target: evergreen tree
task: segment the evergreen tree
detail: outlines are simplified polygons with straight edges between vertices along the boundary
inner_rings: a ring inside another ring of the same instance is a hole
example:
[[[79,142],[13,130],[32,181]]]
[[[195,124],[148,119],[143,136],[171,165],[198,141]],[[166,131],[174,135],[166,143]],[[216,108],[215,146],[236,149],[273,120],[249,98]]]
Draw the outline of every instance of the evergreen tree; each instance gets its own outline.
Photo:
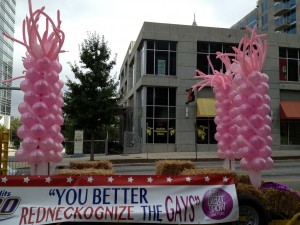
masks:
[[[94,161],[95,132],[98,128],[114,124],[116,120],[116,113],[118,110],[117,83],[110,73],[113,67],[116,63],[116,58],[111,60],[111,51],[104,38],[95,33],[88,33],[88,38],[83,41],[79,48],[80,64],[70,64],[72,72],[73,72],[77,81],[73,81],[68,78],[66,84],[68,86],[68,90],[64,96],[65,105],[64,105],[63,110],[66,118],[72,121],[77,129],[82,129],[91,133],[91,149],[90,160]]]

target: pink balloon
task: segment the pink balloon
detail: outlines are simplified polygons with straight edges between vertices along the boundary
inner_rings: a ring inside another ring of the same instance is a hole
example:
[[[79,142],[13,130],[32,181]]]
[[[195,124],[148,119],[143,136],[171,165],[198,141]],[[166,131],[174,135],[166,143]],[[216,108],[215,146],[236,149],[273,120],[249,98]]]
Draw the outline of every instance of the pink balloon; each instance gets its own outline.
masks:
[[[257,114],[253,114],[249,119],[250,124],[256,128],[258,128],[264,124],[264,122],[263,117]]]
[[[59,79],[58,73],[57,72],[52,70],[52,71],[44,73],[44,76],[43,76],[46,81],[51,84],[52,84],[56,83]]]
[[[273,166],[273,161],[271,157],[267,157],[266,160],[266,168],[264,169],[271,169]]]
[[[48,156],[51,162],[56,163],[61,162],[63,158],[61,153],[60,152],[56,152],[53,151],[49,152]]]
[[[20,162],[26,162],[28,159],[28,152],[27,152],[21,147],[16,151],[15,155],[15,159]]]
[[[233,140],[233,136],[229,133],[224,133],[222,136],[222,141],[228,145],[230,145]]]
[[[272,154],[272,149],[268,146],[264,146],[260,149],[259,150],[258,155],[264,158],[267,158],[271,156]]]
[[[61,129],[60,126],[56,125],[51,126],[48,130],[47,128],[47,130],[49,137],[54,138],[56,138],[57,134],[59,133]]]
[[[259,83],[256,87],[256,91],[260,94],[267,94],[269,91],[269,85],[266,83]]]
[[[229,145],[225,142],[222,140],[220,141],[219,141],[217,145],[219,147],[217,148],[223,151],[227,150],[229,147]]]
[[[246,124],[247,124],[243,116],[241,115],[238,116],[234,118],[236,119],[234,119],[237,126],[241,127],[242,126]]]
[[[219,117],[223,117],[227,115],[227,110],[222,108],[218,108],[216,109],[216,113]]]
[[[219,92],[215,94],[215,99],[218,101],[222,101],[226,99],[226,95],[223,93],[221,92]]]
[[[43,117],[42,118],[43,123],[46,127],[50,127],[55,124],[56,124],[56,116],[55,116],[52,114],[48,114]]]
[[[27,104],[24,102],[23,102],[19,104],[18,107],[18,111],[22,114],[26,112],[27,112]]]
[[[263,98],[260,94],[256,93],[251,94],[248,98],[248,102],[252,105],[256,107],[262,105],[264,100],[263,99]]]
[[[236,95],[233,100],[233,105],[236,107],[238,107],[244,103],[248,102],[247,101],[247,98],[239,94],[240,95]]]
[[[22,142],[22,146],[25,150],[26,149],[30,150],[35,149],[37,148],[39,143],[37,139],[31,138],[29,137],[25,137]]]
[[[51,68],[51,62],[49,58],[45,57],[42,57],[37,60],[37,64],[36,69],[41,70],[46,70],[50,68]]]
[[[53,150],[55,147],[55,141],[51,138],[45,138],[41,140],[39,144],[40,149],[44,151],[45,152],[47,152]]]
[[[217,156],[222,159],[226,158],[225,157],[225,152],[223,150],[219,149],[217,151]]]
[[[60,143],[56,142],[54,147],[53,150],[53,151],[57,152],[61,152],[63,150],[64,146]]]
[[[242,135],[238,135],[236,139],[236,144],[240,147],[249,146],[249,144],[248,142]]]
[[[60,111],[59,110],[60,108],[56,105],[51,105],[53,106],[49,108],[49,112],[53,114],[54,115],[58,115]]]
[[[34,84],[34,89],[37,94],[48,94],[50,90],[50,86],[49,84],[46,80],[40,79],[41,80],[37,80]]]
[[[240,86],[244,81],[244,76],[240,74],[236,74],[233,80],[233,82],[236,86]]]
[[[239,153],[241,157],[246,158],[248,159],[253,157],[255,153],[254,149],[252,148],[254,147],[249,146],[245,146],[239,149]]]
[[[269,96],[270,95],[265,94],[264,96],[263,94],[263,102],[268,105],[270,104],[271,100]]]
[[[226,159],[233,159],[234,157],[234,152],[229,149],[227,149],[226,151],[225,149],[224,155]]]
[[[269,105],[265,104],[262,104],[262,105],[258,107],[255,109],[256,113],[262,116],[268,115],[270,111],[270,109]]]
[[[35,94],[35,93],[31,91],[27,91],[24,95],[24,101],[29,104],[32,105],[37,102],[40,101],[40,96]]]
[[[259,149],[266,145],[266,143],[265,139],[257,135],[255,135],[251,137],[249,141],[249,142],[255,149]]]
[[[30,82],[34,82],[40,79],[42,79],[42,75],[39,71],[38,73],[34,68],[29,68],[26,72],[26,78],[30,80]]]
[[[23,59],[23,66],[26,67],[24,68],[28,70],[29,68],[34,67],[35,63],[36,63],[34,58],[32,57],[27,57]]]
[[[222,136],[219,132],[216,132],[214,136],[215,140],[220,141]]]
[[[221,123],[221,118],[217,115],[214,119],[215,124],[217,124]]]
[[[251,166],[253,169],[254,170],[259,171],[265,169],[266,165],[266,161],[261,157],[258,156],[254,158],[251,162]]]
[[[238,116],[239,114],[239,112],[237,108],[236,107],[232,107],[234,108],[229,109],[228,114],[231,118],[234,118]]]
[[[40,150],[36,149],[34,150],[30,153],[28,161],[30,162],[28,163],[38,164],[43,162],[47,160],[46,159],[45,154]]]
[[[36,103],[32,106],[32,109],[37,116],[43,116],[47,115],[48,111],[48,107],[44,102],[40,101]]]
[[[243,94],[243,95],[247,96],[254,92],[254,90],[252,86],[253,85],[251,85],[247,83],[243,83],[239,85],[237,89],[237,90],[239,94]]]
[[[245,125],[244,125],[238,128],[238,134],[240,134],[244,137],[248,139],[254,135],[255,134],[253,129],[249,126]]]
[[[231,135],[235,136],[237,133],[237,129],[238,127],[234,124],[230,126],[228,130]]]
[[[59,85],[60,91],[64,86],[64,84],[62,80],[58,80],[57,83]]]
[[[26,136],[27,138],[28,132],[28,128],[25,127],[27,126],[22,125],[17,129],[17,133],[18,137],[21,137],[19,138],[24,139]]]
[[[253,106],[247,103],[242,103],[244,104],[240,105],[239,109],[238,107],[239,114],[243,115],[247,117],[251,116],[254,112],[254,110]]]
[[[25,92],[31,90],[32,90],[33,86],[29,80],[25,78],[20,84],[20,87],[23,92]]]
[[[240,168],[243,170],[251,170],[251,165],[249,165],[249,163],[247,159],[246,158],[242,158],[240,161]]]
[[[228,123],[232,121],[232,118],[228,115],[224,115],[222,118],[222,123]]]
[[[56,124],[60,126],[63,125],[64,121],[64,119],[61,115],[57,115],[56,118]]]
[[[270,146],[272,145],[272,137],[271,136],[267,136],[265,139],[267,145]]]
[[[44,103],[46,103],[48,107],[50,107],[56,103],[57,99],[58,98],[56,94],[52,93],[48,93],[48,94],[42,96],[41,99]]]
[[[272,118],[268,115],[267,114],[264,118],[265,124],[270,125],[272,122]]]
[[[228,99],[226,99],[221,102],[221,107],[224,107],[222,108],[227,109],[227,112],[232,106],[232,102]]]
[[[56,142],[60,143],[64,141],[64,136],[59,132],[56,137],[55,140]]]
[[[21,116],[21,120],[22,124],[23,124],[28,127],[30,127],[37,123],[38,122],[35,116],[31,114],[28,112],[24,112]]]
[[[53,83],[53,87],[52,90],[54,94],[58,95],[60,93],[61,89],[60,85],[59,85],[57,81],[54,85]]]
[[[34,138],[41,138],[45,137],[46,133],[46,129],[45,126],[39,123],[38,123],[34,125],[30,128],[31,137],[32,136]]]
[[[266,83],[268,83],[269,82],[269,78],[267,74],[263,73],[262,74],[262,81]]]
[[[256,85],[262,81],[262,75],[261,73],[257,71],[255,71],[251,72],[248,76],[248,81],[254,85]]]
[[[62,67],[60,63],[58,61],[54,61],[53,63],[52,61],[51,68],[52,68],[58,73],[60,73],[62,71]]]
[[[64,105],[64,101],[62,97],[58,97],[56,103],[55,103],[59,108],[63,106]]]
[[[264,138],[270,135],[271,133],[271,127],[269,125],[265,124],[266,125],[261,126],[258,130],[260,136]]]

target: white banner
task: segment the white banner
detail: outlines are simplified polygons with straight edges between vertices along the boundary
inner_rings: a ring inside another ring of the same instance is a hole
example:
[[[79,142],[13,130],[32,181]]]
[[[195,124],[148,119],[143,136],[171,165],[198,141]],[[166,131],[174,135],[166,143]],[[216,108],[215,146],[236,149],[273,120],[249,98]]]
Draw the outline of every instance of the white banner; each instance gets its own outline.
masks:
[[[45,224],[72,221],[101,222],[153,223],[182,224],[209,224],[229,222],[238,220],[238,202],[233,177],[222,175],[173,176],[119,175],[111,176],[0,176],[0,225],[9,225]]]

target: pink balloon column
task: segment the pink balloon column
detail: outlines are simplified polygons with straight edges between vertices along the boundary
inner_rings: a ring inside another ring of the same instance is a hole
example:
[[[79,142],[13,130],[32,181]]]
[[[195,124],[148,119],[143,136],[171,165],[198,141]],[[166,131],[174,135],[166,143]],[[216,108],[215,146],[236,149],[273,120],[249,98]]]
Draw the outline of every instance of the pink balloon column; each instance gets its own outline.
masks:
[[[16,153],[16,160],[30,163],[32,166],[32,175],[43,174],[49,173],[48,163],[57,163],[62,160],[62,156],[61,152],[63,148],[62,142],[64,138],[60,131],[60,127],[63,123],[62,111],[63,101],[61,89],[64,83],[60,80],[58,75],[61,71],[62,67],[58,60],[58,56],[61,50],[64,40],[64,33],[59,29],[61,24],[59,10],[57,14],[57,26],[44,11],[44,7],[32,13],[32,8],[31,1],[29,0],[29,6],[30,16],[25,19],[23,23],[23,42],[17,40],[5,34],[9,38],[23,45],[27,48],[26,56],[23,60],[23,64],[26,70],[25,78],[20,85],[21,89],[24,93],[24,102],[21,103],[18,108],[21,115],[21,120],[22,124],[17,133],[22,140],[21,146]],[[38,23],[41,17],[45,18],[45,30],[42,36],[38,32]],[[54,30],[48,35],[49,25]]]
[[[232,104],[230,98],[232,90],[232,84],[233,74],[231,70],[231,63],[229,57],[225,54],[217,53],[217,58],[220,58],[226,68],[226,73],[220,72],[214,69],[209,58],[207,58],[213,71],[214,75],[207,75],[198,70],[196,71],[199,75],[194,78],[201,79],[203,80],[191,87],[193,90],[196,89],[199,91],[208,85],[213,87],[213,91],[215,95],[216,101],[216,116],[214,120],[216,125],[216,131],[215,138],[218,142],[218,149],[217,153],[219,158],[225,159],[224,162],[224,167],[228,169],[232,168],[231,160],[235,158],[239,158],[237,145],[235,143],[237,128],[232,119],[231,114],[233,109]]]
[[[256,28],[252,30],[247,28],[252,34],[250,39],[247,35],[242,39],[238,48],[234,48],[236,57],[235,61],[239,67],[239,72],[234,78],[233,83],[236,88],[236,92],[233,101],[233,106],[237,108],[239,114],[235,119],[235,121],[238,126],[237,135],[238,133],[237,142],[239,146],[239,153],[242,158],[240,162],[241,169],[248,170],[251,182],[256,187],[260,187],[261,183],[261,170],[269,169],[272,168],[273,162],[271,158],[271,145],[272,143],[270,123],[271,125],[271,119],[269,115],[270,111],[270,98],[268,95],[269,88],[268,83],[269,79],[267,75],[261,72],[266,55],[266,51],[268,46],[267,42],[262,42],[261,38],[266,35],[256,35]]]

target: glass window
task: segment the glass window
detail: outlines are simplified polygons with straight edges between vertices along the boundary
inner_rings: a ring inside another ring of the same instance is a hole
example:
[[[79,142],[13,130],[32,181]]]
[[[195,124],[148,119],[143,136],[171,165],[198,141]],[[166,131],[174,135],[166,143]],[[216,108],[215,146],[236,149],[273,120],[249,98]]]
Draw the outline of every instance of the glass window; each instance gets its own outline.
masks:
[[[175,105],[176,99],[176,90],[177,89],[173,88],[148,87],[147,88],[147,92],[146,121],[147,125],[146,136],[147,136],[146,141],[148,143],[175,143],[176,131],[175,127],[176,121],[176,109]]]
[[[146,73],[149,74],[154,74],[154,51],[149,50],[147,51],[146,66]]]
[[[162,41],[152,41],[148,40],[144,42],[146,42],[147,48],[146,53],[141,53],[146,55],[146,74],[161,75],[176,75],[176,52],[177,44],[176,42]]]
[[[281,144],[284,145],[300,145],[299,132],[300,134],[300,120],[283,120],[280,122],[280,126]]]
[[[280,47],[279,50],[279,75],[280,75],[279,79],[285,81],[299,81],[299,70],[300,60],[299,53],[299,49],[285,48]]]
[[[237,46],[237,44],[232,44],[228,43],[224,44],[220,43],[219,43],[197,42],[197,69],[201,71],[206,74],[213,74],[213,72],[210,67],[207,57],[208,55],[214,67],[214,69],[220,71],[221,69],[224,73],[227,70],[220,59],[216,59],[216,52],[229,53],[234,53],[232,47]]]
[[[196,127],[197,140],[197,144],[216,144],[217,142],[214,137],[214,136],[216,132],[216,126],[214,122],[214,118],[197,118]]]

